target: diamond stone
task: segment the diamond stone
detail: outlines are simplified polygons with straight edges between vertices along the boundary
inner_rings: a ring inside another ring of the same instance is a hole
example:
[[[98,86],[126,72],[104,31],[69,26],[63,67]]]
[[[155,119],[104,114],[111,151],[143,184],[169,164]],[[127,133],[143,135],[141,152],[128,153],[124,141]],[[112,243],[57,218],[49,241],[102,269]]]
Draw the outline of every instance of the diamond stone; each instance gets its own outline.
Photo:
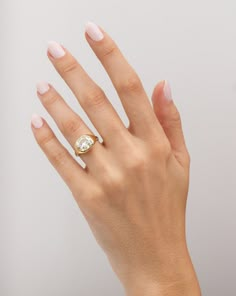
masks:
[[[75,144],[78,149],[83,152],[87,150],[94,144],[94,141],[90,136],[84,135],[80,137],[76,142],[76,144]]]

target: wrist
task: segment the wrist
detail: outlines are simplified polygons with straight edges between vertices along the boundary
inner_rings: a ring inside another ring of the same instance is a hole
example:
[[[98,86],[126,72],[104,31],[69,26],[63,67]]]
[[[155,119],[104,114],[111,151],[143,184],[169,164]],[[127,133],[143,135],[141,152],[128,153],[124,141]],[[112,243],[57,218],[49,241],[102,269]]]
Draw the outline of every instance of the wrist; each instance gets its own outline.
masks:
[[[200,287],[197,279],[194,275],[191,279],[191,277],[177,281],[171,281],[171,280],[164,283],[159,282],[152,282],[146,281],[136,285],[136,287],[132,287],[131,289],[126,290],[126,296],[181,296],[201,296],[201,294]]]
[[[125,286],[126,296],[191,296],[201,296],[200,286],[190,257],[187,248],[183,254],[173,255],[172,254],[165,259],[163,257],[163,261],[156,272],[148,275],[137,272],[135,272]]]

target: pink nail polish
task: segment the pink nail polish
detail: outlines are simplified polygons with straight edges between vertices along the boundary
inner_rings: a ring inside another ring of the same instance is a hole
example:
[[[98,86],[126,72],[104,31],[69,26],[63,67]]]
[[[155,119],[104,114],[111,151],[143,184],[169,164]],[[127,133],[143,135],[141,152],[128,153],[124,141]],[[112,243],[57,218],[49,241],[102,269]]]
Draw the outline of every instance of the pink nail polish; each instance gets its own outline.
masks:
[[[32,114],[31,121],[32,125],[36,128],[38,128],[42,127],[43,123],[43,121],[41,117],[37,114],[33,113],[35,114]]]
[[[163,91],[164,91],[165,98],[169,101],[173,100],[172,99],[172,97],[171,88],[169,82],[166,80],[165,79],[164,87]]]
[[[95,41],[99,41],[103,39],[104,37],[103,33],[101,31],[97,25],[95,23],[91,22],[87,22],[85,28],[85,30],[91,39]]]
[[[65,52],[61,45],[55,41],[51,40],[52,41],[48,41],[48,49],[51,55],[55,58],[59,58],[65,55]]]
[[[37,91],[42,95],[48,91],[50,87],[49,88],[49,84],[45,81],[39,81],[36,83]]]

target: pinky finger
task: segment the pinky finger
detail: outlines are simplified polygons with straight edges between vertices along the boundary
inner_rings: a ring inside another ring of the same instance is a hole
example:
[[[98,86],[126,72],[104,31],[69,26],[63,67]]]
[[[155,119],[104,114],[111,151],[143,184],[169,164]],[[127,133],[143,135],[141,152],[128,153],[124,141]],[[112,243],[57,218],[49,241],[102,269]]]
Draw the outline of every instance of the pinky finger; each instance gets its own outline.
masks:
[[[82,188],[86,188],[88,187],[83,185],[88,182],[88,176],[85,171],[81,166],[71,155],[68,151],[60,142],[57,138],[54,133],[45,120],[38,115],[33,113],[31,120],[31,127],[35,138],[38,144],[43,151],[50,162],[68,186],[72,193],[76,193],[76,196],[83,194],[81,191]]]

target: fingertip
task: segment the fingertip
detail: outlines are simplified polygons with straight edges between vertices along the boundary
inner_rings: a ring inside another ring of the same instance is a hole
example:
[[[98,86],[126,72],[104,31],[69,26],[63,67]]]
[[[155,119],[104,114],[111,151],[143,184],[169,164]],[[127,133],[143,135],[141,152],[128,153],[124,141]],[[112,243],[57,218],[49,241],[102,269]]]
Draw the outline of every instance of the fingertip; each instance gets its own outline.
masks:
[[[38,80],[36,83],[36,87],[37,91],[40,95],[44,95],[50,88],[50,86],[48,82],[44,80]]]
[[[165,97],[167,101],[172,101],[172,93],[170,84],[168,80],[166,80],[164,81],[163,92]]]
[[[33,113],[31,116],[31,126],[36,129],[38,129],[42,127],[43,125],[43,118],[36,113]]]
[[[155,86],[153,91],[152,98],[153,104],[157,98],[158,99],[163,92],[163,89],[165,84],[165,80],[162,80],[158,82]]]
[[[101,41],[104,37],[104,35],[100,28],[100,26],[99,26],[93,22],[89,21],[87,21],[87,23],[85,25],[85,31],[91,40],[95,41],[96,42]]]

